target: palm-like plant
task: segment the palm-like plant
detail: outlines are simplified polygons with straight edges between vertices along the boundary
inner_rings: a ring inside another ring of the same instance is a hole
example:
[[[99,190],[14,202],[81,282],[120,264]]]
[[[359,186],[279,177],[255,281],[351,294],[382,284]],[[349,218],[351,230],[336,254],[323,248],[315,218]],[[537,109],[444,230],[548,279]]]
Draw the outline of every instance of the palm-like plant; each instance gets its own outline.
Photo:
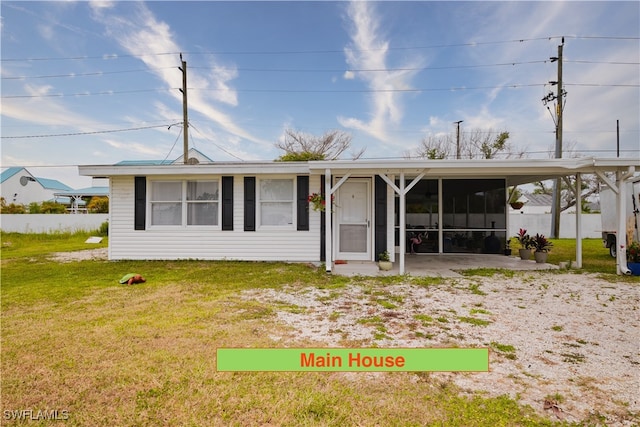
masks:
[[[554,243],[550,242],[544,235],[540,234],[536,234],[531,240],[531,247],[535,248],[535,252],[549,252]]]

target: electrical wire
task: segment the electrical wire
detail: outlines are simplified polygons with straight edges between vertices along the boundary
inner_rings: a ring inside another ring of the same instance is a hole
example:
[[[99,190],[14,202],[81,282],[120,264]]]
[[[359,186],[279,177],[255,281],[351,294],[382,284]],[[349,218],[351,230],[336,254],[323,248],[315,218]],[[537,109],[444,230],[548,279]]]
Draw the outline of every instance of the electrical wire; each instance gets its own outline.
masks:
[[[1,99],[20,99],[43,98],[50,98],[54,97],[58,98],[65,97],[75,97],[98,96],[121,94],[147,93],[150,92],[162,92],[174,90],[178,90],[178,88],[170,88],[166,89],[142,89],[123,91],[111,91],[113,90],[92,93],[90,92],[84,92],[69,94],[60,93],[54,94],[30,95],[10,95],[2,96]]]
[[[77,77],[98,76],[98,77],[106,75],[115,74],[133,73],[138,72],[148,72],[166,69],[178,68],[176,67],[161,67],[159,68],[155,68],[141,69],[131,70],[109,71],[102,71],[86,73],[72,73],[62,74],[48,75],[24,76],[19,76],[1,77],[2,80],[21,80],[34,79],[57,78],[73,78]]]
[[[103,134],[121,132],[142,130],[155,128],[166,127],[170,127],[175,124],[168,125],[163,123],[163,125],[159,125],[119,129],[96,131],[82,132],[70,133],[54,134],[32,135],[12,136],[8,136],[4,135],[0,136],[1,139],[17,139],[40,138],[55,137],[78,136],[84,135]]]
[[[183,55],[278,55],[305,54],[323,54],[344,53],[344,49],[326,49],[324,50],[256,51],[228,51],[166,52],[131,54],[107,54],[99,56],[51,57],[19,58],[1,58],[0,62],[41,61],[76,60],[112,60],[122,58],[139,58],[152,56]],[[461,47],[474,47],[478,46],[528,42],[566,38],[569,39],[592,39],[615,40],[640,40],[640,37],[633,37],[577,36],[548,36],[544,37],[526,38],[496,41],[455,43],[423,46],[390,47],[370,49],[360,49],[350,48],[355,52],[371,52],[384,50],[389,51],[416,50],[435,49]]]
[[[195,130],[209,142],[216,147],[227,154],[241,161],[245,161],[243,159],[232,153],[231,152],[212,141],[204,137],[203,133],[198,130],[191,122],[189,126]]]
[[[164,164],[170,155],[174,148],[177,142],[182,134],[183,130],[183,125],[182,127],[181,125],[180,130],[171,148],[167,154],[167,156],[163,159],[162,164]],[[169,128],[174,125],[179,125],[182,123],[179,123],[171,125],[170,124]]]

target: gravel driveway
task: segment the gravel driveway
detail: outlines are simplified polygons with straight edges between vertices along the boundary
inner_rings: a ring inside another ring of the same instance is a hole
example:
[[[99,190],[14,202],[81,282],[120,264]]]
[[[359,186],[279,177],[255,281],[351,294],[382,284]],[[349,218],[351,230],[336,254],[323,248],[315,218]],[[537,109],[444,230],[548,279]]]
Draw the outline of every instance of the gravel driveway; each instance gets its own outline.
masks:
[[[243,297],[279,306],[277,318],[293,329],[289,336],[272,338],[294,346],[296,340],[303,339],[329,347],[349,347],[377,345],[381,347],[490,347],[490,373],[430,373],[430,377],[454,382],[467,392],[483,391],[492,396],[507,394],[553,418],[625,426],[640,423],[640,285],[610,282],[588,274],[536,273],[520,273],[511,278],[502,276],[447,279],[444,284],[425,286],[407,284],[371,285],[365,281],[337,290],[293,287],[283,290],[256,290],[243,293]]]

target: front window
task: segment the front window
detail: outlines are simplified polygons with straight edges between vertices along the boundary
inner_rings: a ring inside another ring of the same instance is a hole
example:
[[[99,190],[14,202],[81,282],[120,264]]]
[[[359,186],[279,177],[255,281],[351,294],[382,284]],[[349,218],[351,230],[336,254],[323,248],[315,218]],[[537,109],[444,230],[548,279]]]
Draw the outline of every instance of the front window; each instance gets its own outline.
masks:
[[[209,225],[213,226],[218,224],[218,181],[187,181],[187,225]]]
[[[291,179],[266,179],[260,181],[259,201],[260,203],[260,225],[265,226],[289,226],[293,224],[294,206],[294,181]]]
[[[151,196],[151,225],[182,225],[182,183],[179,181],[173,181],[171,182],[153,182]]]
[[[219,194],[219,182],[214,180],[201,180],[199,181],[155,181],[151,183],[151,225],[166,226],[172,225],[177,226],[218,226]]]

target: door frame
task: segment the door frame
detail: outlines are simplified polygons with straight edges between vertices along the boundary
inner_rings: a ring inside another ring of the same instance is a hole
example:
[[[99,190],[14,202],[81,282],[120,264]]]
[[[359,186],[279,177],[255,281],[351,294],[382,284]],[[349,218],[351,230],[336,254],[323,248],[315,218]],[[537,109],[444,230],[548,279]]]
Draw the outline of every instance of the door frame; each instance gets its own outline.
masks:
[[[335,223],[333,239],[334,240],[333,251],[335,255],[335,259],[339,259],[357,261],[373,261],[373,250],[374,236],[373,217],[372,177],[349,177],[337,191],[336,204],[336,210],[342,209],[340,206],[340,192],[345,184],[349,183],[360,182],[366,184],[365,196],[367,201],[366,212],[367,216],[366,251],[361,254],[356,252],[340,252],[340,226],[342,225],[339,212],[335,216]],[[342,178],[338,176],[334,178],[334,185]]]

